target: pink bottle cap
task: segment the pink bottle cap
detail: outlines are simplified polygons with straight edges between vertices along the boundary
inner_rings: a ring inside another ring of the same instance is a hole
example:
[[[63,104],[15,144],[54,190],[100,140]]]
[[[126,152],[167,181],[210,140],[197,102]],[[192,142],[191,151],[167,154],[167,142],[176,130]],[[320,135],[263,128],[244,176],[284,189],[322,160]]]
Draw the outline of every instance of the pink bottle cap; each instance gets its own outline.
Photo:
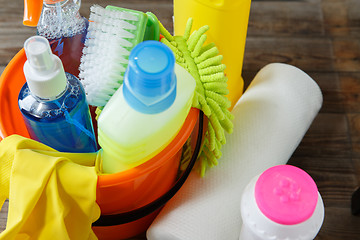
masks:
[[[261,212],[269,219],[277,223],[287,225],[292,225],[302,223],[312,216],[318,201],[318,189],[313,179],[306,172],[299,168],[289,165],[278,165],[263,172],[258,179],[255,186],[255,196],[256,202]]]

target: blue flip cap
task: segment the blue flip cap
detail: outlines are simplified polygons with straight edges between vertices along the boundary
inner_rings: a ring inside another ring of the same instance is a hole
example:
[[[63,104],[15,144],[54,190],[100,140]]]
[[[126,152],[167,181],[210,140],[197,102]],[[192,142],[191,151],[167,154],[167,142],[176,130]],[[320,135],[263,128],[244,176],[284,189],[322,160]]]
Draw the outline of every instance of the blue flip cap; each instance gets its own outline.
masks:
[[[157,41],[150,40],[137,44],[130,53],[128,66],[125,75],[123,89],[124,98],[131,107],[140,112],[148,114],[154,114],[162,112],[169,108],[173,103],[176,97],[176,88],[177,82],[174,70],[175,64],[175,59],[174,55],[169,47],[162,43]]]

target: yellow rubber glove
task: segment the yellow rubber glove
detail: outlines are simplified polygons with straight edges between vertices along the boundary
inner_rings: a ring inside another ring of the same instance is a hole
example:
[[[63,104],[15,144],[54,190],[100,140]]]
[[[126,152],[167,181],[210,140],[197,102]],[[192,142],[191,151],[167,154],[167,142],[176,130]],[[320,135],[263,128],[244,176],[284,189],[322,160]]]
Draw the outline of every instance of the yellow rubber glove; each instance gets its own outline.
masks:
[[[96,195],[97,175],[94,166],[97,158],[97,153],[62,153],[33,140],[21,137],[17,135],[13,135],[4,139],[0,143],[0,201],[1,207],[5,198],[9,198],[9,206],[7,227],[0,235],[0,239],[62,239],[97,239],[91,228],[91,224],[100,217],[100,209],[96,202]]]

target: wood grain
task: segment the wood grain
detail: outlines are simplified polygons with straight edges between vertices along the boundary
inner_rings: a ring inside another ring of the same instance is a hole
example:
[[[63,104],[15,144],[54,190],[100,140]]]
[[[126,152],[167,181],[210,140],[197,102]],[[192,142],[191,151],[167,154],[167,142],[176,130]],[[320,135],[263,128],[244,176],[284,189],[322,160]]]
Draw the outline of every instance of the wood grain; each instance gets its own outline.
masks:
[[[323,94],[323,107],[288,163],[298,166],[308,172],[314,179],[324,200],[325,208],[325,218],[323,226],[315,240],[360,239],[360,217],[351,216],[350,203],[352,193],[360,184],[360,0],[253,0],[251,8],[244,60],[243,76],[246,88],[257,72],[265,65],[272,62],[281,62],[295,65],[310,75],[319,85]],[[0,72],[22,46],[25,39],[35,33],[35,29],[22,26],[22,0],[16,0],[10,1],[0,0],[1,5],[0,12]],[[172,19],[172,0],[83,0],[80,14],[89,17],[89,7],[95,3],[104,6],[109,4],[144,11],[152,11],[169,31],[173,32]],[[5,228],[7,211],[7,203],[0,212],[0,232]],[[133,239],[146,239],[144,234]]]
[[[319,35],[323,35],[325,30],[322,17],[322,13],[319,1],[283,1],[280,3],[276,3],[273,1],[252,1],[251,14],[249,23],[248,34],[250,36],[263,37],[276,35],[277,37],[303,35],[311,36],[312,35],[318,36]]]
[[[306,71],[310,71],[325,72],[334,71],[334,67],[332,51],[332,45],[330,40],[322,37],[314,37],[310,38],[304,37],[298,37],[294,38],[288,37],[268,36],[264,37],[248,36],[246,43],[244,66],[243,68],[247,70],[259,70],[259,66],[263,66],[271,62],[278,62],[290,64],[298,67]]]

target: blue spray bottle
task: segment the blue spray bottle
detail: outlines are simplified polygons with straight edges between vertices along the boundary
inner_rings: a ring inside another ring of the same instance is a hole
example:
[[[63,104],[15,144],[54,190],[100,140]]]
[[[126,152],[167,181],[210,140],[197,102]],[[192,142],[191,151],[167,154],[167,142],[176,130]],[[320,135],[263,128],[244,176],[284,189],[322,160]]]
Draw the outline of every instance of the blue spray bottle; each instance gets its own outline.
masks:
[[[77,78],[70,74],[65,72],[60,59],[56,55],[52,54],[49,43],[46,38],[39,36],[33,36],[26,40],[24,46],[27,58],[27,60],[24,65],[24,74],[27,81],[20,91],[18,100],[19,106],[29,133],[32,138],[41,142],[59,151],[68,152],[93,152],[97,151],[97,147],[87,102],[83,87]]]

